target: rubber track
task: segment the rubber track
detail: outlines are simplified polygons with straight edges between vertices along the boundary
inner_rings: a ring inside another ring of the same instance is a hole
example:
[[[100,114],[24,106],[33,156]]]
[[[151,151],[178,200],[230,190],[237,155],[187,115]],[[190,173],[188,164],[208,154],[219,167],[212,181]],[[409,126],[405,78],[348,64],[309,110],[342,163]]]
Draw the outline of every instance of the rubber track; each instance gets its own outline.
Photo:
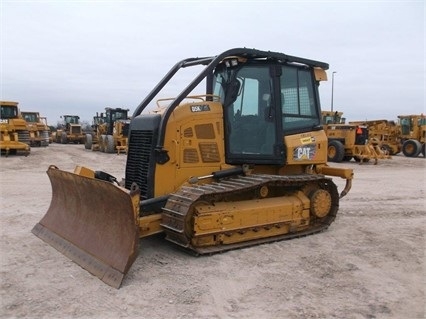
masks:
[[[177,192],[170,195],[166,205],[163,209],[162,220],[162,225],[165,229],[166,239],[186,249],[192,250],[196,254],[208,254],[255,245],[265,243],[305,236],[320,232],[328,228],[330,224],[334,221],[338,210],[339,198],[336,186],[329,177],[327,178],[322,175],[302,174],[302,175],[281,176],[273,175],[258,175],[238,176],[217,182],[209,184],[182,187]],[[241,194],[243,193],[250,197],[244,198],[244,200],[253,199],[254,191],[265,185],[268,187],[282,187],[289,190],[291,193],[297,190],[301,190],[310,184],[319,185],[320,188],[328,190],[332,198],[332,205],[331,212],[325,217],[321,219],[317,219],[311,218],[309,228],[302,231],[276,236],[263,238],[239,243],[206,247],[195,247],[191,245],[191,238],[188,238],[187,234],[192,232],[192,230],[185,229],[187,220],[194,204],[198,201],[213,203],[222,201],[226,201],[236,195],[241,201]]]

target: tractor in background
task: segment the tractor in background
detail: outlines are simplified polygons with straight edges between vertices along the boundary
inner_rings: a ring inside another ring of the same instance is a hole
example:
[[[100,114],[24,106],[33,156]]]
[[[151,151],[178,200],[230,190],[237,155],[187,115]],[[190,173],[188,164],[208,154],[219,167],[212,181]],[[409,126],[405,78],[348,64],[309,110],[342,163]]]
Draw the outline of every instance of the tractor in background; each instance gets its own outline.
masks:
[[[390,121],[382,119],[383,120],[350,121],[349,124],[364,126],[368,127],[368,134],[370,139],[373,139],[378,142],[381,149],[386,153],[390,155],[395,155],[401,152],[401,144],[400,142],[398,125],[394,121]]]
[[[79,144],[83,144],[85,141],[85,135],[83,134],[82,127],[79,121],[80,117],[76,115],[64,115],[60,117],[64,120],[58,124],[56,132],[52,133],[52,137],[54,142],[64,144],[72,143]]]
[[[426,116],[422,114],[420,115],[398,115],[398,123],[400,131],[400,136],[399,134],[403,154],[408,157],[417,157],[421,153],[424,158],[425,156],[425,146],[426,124]]]
[[[100,115],[97,111],[96,114],[93,118],[90,132],[86,132],[85,137],[85,148],[87,149],[98,150],[99,148],[99,139],[101,135],[102,126],[105,122],[106,118],[104,115],[104,113],[100,113]]]
[[[105,116],[102,112],[101,115],[102,123],[99,122],[96,126],[96,130],[91,134],[86,134],[86,139],[85,148],[107,153],[112,153],[117,152],[117,154],[122,152],[127,153],[127,143],[130,120],[128,114],[129,109],[107,107],[105,110]]]
[[[390,155],[381,149],[379,142],[377,139],[369,137],[369,131],[367,126],[365,125],[346,124],[342,112],[322,111],[322,123],[328,139],[328,161],[335,162],[350,161],[352,158],[359,163],[368,162],[372,159],[374,159],[376,165],[379,159],[389,159]]]

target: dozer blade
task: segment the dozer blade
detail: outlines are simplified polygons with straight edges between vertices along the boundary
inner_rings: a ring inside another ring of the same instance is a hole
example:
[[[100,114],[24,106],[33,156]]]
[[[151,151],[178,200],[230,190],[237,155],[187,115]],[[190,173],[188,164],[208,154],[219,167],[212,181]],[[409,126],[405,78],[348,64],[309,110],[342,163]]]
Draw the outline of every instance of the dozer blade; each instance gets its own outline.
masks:
[[[135,207],[139,205],[139,190],[128,191],[108,182],[63,171],[51,166],[47,172],[51,182],[52,190],[52,200],[48,211],[38,224],[36,224],[31,232],[112,287],[119,288],[125,275],[136,258],[138,251],[139,234],[135,219],[136,217]],[[134,203],[137,196],[136,206]]]

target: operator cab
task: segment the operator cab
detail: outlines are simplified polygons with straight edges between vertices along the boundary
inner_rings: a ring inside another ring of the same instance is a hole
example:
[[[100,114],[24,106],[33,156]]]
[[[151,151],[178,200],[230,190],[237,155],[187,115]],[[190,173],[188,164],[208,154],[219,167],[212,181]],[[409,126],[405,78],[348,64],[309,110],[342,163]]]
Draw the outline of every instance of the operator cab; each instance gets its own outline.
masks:
[[[1,114],[0,118],[4,120],[9,119],[13,119],[18,118],[18,107],[15,105],[1,105]]]
[[[319,100],[315,86],[318,85],[315,79],[313,70],[299,64],[281,63],[277,61],[257,60],[241,63],[236,58],[221,64],[216,68],[213,82],[214,94],[220,96],[224,109],[225,131],[225,147],[227,162],[233,164],[253,163],[258,164],[283,164],[285,157],[284,136],[320,129],[320,111]]]

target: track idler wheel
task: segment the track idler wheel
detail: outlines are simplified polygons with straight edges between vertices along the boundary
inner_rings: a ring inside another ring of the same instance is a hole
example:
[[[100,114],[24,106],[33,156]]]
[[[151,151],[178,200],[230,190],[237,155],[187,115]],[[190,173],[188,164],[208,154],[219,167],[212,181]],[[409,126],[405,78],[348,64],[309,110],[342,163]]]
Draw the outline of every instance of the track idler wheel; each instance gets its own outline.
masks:
[[[328,215],[331,209],[332,203],[332,199],[330,193],[326,190],[322,189],[318,189],[313,191],[309,197],[311,201],[311,203],[310,210],[313,215],[319,218],[322,218]]]

